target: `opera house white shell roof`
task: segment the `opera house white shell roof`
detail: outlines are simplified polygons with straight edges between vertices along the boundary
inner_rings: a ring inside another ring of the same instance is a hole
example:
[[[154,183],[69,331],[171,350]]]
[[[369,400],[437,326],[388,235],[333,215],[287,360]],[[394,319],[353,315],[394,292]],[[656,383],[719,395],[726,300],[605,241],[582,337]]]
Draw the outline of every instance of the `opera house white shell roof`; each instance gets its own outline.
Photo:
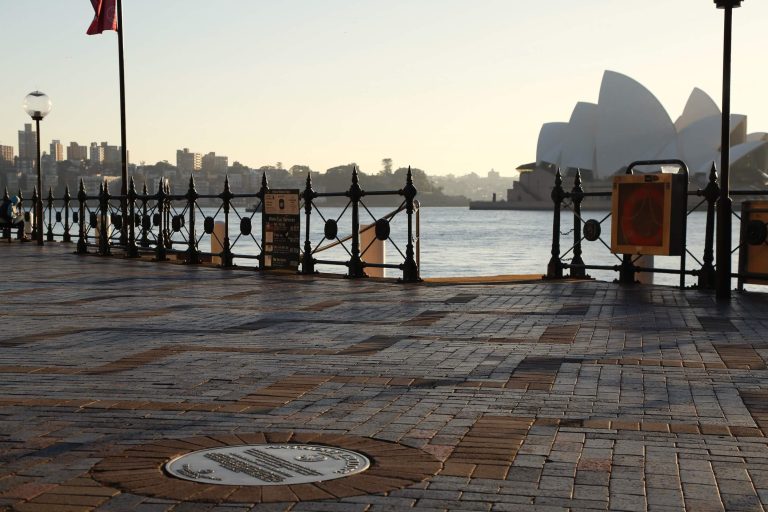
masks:
[[[545,123],[540,130],[537,149],[537,163],[592,171],[595,178],[604,178],[623,170],[631,161],[674,158],[683,160],[688,165],[690,172],[708,172],[713,162],[719,163],[721,113],[715,102],[702,89],[694,88],[680,117],[674,122],[656,97],[637,81],[619,73],[607,70],[603,76],[597,104],[582,102],[577,103],[568,122]],[[762,173],[768,169],[768,133],[747,134],[745,115],[731,115],[731,163],[748,160],[752,169]]]

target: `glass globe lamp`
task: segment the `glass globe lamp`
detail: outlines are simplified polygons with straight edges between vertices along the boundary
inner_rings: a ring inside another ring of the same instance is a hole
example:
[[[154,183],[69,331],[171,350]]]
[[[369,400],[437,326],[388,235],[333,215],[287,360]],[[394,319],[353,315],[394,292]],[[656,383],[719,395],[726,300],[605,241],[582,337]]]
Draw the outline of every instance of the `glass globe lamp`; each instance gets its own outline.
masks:
[[[33,91],[25,97],[23,105],[24,110],[35,120],[41,120],[51,111],[52,103],[48,96],[44,93],[39,91]]]

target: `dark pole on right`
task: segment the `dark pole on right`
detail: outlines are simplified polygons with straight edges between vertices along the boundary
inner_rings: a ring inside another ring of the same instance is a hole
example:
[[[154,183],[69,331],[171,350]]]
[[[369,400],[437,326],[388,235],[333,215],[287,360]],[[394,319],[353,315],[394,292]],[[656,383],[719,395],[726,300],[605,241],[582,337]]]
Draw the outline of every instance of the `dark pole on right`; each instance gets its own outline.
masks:
[[[128,159],[126,135],[125,77],[124,68],[123,39],[122,4],[122,0],[117,0],[117,24],[118,46],[119,82],[121,128],[121,214],[123,219],[120,239],[122,246],[127,247],[127,237],[128,233],[127,228],[128,221],[127,202],[128,186],[127,171]]]
[[[721,299],[729,299],[731,295],[731,240],[732,218],[732,203],[729,194],[730,133],[730,98],[731,64],[732,16],[732,9],[740,7],[742,0],[715,0],[716,7],[724,10],[725,18],[724,25],[723,66],[721,145],[721,161],[720,194],[718,201],[717,224],[716,269],[716,298]]]

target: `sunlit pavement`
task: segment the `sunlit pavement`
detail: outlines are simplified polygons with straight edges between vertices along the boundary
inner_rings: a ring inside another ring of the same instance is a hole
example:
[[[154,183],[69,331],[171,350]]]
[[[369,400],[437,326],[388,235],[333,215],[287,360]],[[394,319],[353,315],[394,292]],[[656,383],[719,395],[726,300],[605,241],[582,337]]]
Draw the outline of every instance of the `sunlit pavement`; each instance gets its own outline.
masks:
[[[251,272],[71,254],[74,246],[1,243],[4,266],[0,377],[0,508],[23,511],[155,511],[326,510],[330,511],[439,510],[763,510],[768,502],[768,385],[765,358],[768,354],[768,295],[735,293],[729,306],[716,305],[711,294],[661,287],[627,287],[601,282],[539,282],[515,284],[409,285],[362,280],[269,276]],[[371,473],[303,486],[238,487],[186,482],[167,476],[161,468],[166,460],[199,448],[259,442],[306,442],[353,448],[373,459]]]

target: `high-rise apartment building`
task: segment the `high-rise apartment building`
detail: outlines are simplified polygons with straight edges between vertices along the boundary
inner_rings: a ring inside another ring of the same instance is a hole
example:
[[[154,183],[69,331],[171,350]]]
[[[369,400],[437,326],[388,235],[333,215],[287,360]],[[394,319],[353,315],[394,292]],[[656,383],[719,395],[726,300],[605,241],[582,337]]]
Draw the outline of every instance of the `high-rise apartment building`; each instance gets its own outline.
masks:
[[[67,148],[66,152],[67,156],[67,160],[82,161],[88,160],[88,147],[75,142],[71,142]]]
[[[8,165],[14,163],[14,150],[13,146],[0,145],[0,164]]]
[[[19,149],[19,159],[22,160],[33,161],[36,159],[37,145],[37,133],[32,130],[32,124],[24,124],[24,130],[18,131]]]
[[[104,161],[103,159],[104,165],[119,166],[121,162],[121,146],[114,146],[110,145],[106,142],[102,142],[101,145],[104,151]]]
[[[104,146],[100,145],[93,141],[90,146],[90,163],[93,165],[99,165],[103,163],[105,155],[104,154]]]
[[[61,140],[52,140],[50,146],[50,150],[49,155],[50,153],[52,159],[57,162],[64,160],[64,148],[60,141]]]
[[[202,166],[202,154],[190,152],[188,148],[184,148],[183,150],[177,150],[176,157],[176,164],[179,171],[189,173],[201,170]]]
[[[228,166],[228,156],[217,156],[214,152],[210,152],[202,157],[202,161],[201,170],[207,173],[226,173]]]

